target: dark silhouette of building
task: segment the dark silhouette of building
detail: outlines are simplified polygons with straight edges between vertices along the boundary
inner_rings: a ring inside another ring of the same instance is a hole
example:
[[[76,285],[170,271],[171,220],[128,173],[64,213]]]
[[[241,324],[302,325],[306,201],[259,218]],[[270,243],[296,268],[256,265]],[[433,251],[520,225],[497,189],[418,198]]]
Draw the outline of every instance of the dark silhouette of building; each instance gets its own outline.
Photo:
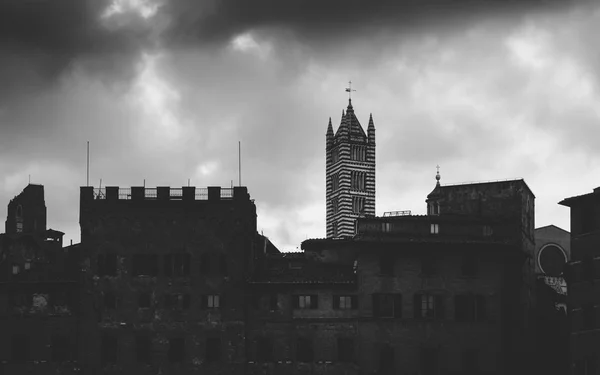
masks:
[[[257,247],[256,208],[245,187],[236,187],[232,189],[184,187],[180,189],[161,187],[154,189],[139,187],[126,188],[110,187],[96,191],[91,187],[81,187],[80,207],[81,246],[86,268],[84,341],[85,373],[152,374],[185,374],[189,373],[218,374],[244,374],[246,366],[246,285],[252,271],[255,252],[263,249]]]
[[[598,359],[600,344],[600,285],[597,281],[600,277],[600,186],[591,193],[564,199],[559,204],[570,207],[571,223],[571,260],[568,264],[566,273],[567,287],[567,304],[570,323],[570,357],[572,374],[577,375],[598,374]]]
[[[364,131],[354,112],[350,99],[345,114],[342,110],[341,124],[334,135],[332,124],[330,117],[326,135],[326,232],[328,238],[353,236],[356,230],[355,222],[358,217],[369,215],[375,215],[375,128],[372,115],[370,115],[367,132]]]
[[[79,373],[79,345],[80,311],[78,250],[77,246],[62,247],[63,233],[52,229],[46,229],[46,211],[43,186],[30,184],[9,203],[5,234],[0,234],[0,373],[9,374],[48,374],[52,373],[71,374]]]
[[[535,229],[535,270],[537,279],[535,296],[536,306],[535,324],[536,348],[536,372],[547,374],[563,375],[569,373],[569,324],[567,316],[567,285],[563,275],[566,264],[570,259],[570,233],[554,225],[550,225]]]

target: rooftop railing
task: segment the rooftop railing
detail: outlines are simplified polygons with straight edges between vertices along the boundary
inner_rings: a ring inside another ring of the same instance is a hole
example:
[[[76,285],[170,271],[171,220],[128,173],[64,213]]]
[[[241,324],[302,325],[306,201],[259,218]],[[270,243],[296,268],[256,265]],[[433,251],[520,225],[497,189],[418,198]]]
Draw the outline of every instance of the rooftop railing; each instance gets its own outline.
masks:
[[[112,199],[108,196],[115,197],[119,200],[129,200],[133,199],[154,200],[164,199],[171,200],[182,200],[188,194],[183,191],[187,188],[140,188],[141,192],[134,192],[135,188],[122,188],[118,187],[114,188],[109,187],[107,188],[93,188],[93,200],[101,200]],[[197,188],[191,187],[189,194],[193,196],[193,200],[209,200],[209,188]],[[220,200],[229,200],[234,198],[234,188],[218,188]],[[111,194],[111,189],[114,189]]]
[[[402,211],[394,211],[384,212],[383,217],[387,217],[404,216],[409,216],[411,215],[411,211],[409,210],[406,210]]]

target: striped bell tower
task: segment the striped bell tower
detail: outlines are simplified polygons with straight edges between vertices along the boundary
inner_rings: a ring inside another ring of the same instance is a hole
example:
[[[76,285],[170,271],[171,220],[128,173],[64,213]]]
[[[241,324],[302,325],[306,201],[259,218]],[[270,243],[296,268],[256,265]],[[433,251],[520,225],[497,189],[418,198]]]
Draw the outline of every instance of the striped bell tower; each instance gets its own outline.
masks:
[[[355,114],[350,98],[346,112],[342,111],[341,124],[334,134],[330,117],[326,135],[326,226],[327,238],[351,237],[356,233],[355,223],[357,218],[366,215],[375,215],[375,129],[372,115],[370,115],[368,127],[366,134]],[[345,90],[351,92],[350,88]]]

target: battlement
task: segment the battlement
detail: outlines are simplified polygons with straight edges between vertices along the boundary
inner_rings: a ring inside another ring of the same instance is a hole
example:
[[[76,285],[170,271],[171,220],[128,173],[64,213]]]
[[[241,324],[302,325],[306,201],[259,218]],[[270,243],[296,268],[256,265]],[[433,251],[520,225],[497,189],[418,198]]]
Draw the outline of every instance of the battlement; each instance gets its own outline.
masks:
[[[242,200],[250,200],[247,187],[236,187],[230,188],[214,187],[198,188],[191,186],[179,188],[163,187],[150,188],[142,187],[132,187],[124,188],[113,186],[103,188],[85,187],[81,187],[81,201],[123,201],[127,200],[138,201],[166,201],[170,200],[191,201],[201,201],[205,200],[210,201],[233,200],[237,201]]]

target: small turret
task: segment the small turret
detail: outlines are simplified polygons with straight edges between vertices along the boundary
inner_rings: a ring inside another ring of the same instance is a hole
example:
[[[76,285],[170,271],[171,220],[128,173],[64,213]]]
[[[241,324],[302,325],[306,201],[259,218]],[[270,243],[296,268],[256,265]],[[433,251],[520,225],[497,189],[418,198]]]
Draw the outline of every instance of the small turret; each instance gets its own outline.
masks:
[[[331,118],[330,116],[326,134],[326,140],[327,148],[329,148],[333,143],[334,135],[332,123]]]
[[[372,116],[372,114],[370,114],[369,122],[367,131],[369,144],[375,144],[375,128]]]

